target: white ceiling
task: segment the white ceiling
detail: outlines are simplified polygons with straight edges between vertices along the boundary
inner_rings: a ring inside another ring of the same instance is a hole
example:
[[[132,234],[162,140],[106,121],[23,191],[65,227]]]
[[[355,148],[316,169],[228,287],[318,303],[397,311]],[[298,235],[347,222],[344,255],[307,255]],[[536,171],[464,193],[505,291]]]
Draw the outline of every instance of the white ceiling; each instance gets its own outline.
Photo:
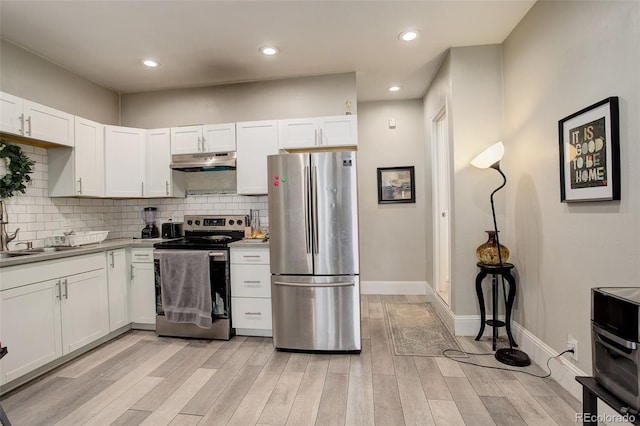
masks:
[[[358,101],[420,98],[424,93],[448,47],[501,43],[532,6],[535,0],[470,1],[434,0],[412,1],[205,1],[106,1],[84,0],[14,1],[0,0],[0,36],[73,72],[117,92],[124,93],[347,72],[356,72]],[[397,34],[408,29],[418,29],[422,35],[411,43],[399,41]],[[273,44],[281,50],[276,57],[265,57],[258,52],[259,46]],[[139,61],[146,57],[156,58],[162,65],[156,69],[147,69]],[[402,85],[401,92],[389,93],[386,89],[393,84]]]

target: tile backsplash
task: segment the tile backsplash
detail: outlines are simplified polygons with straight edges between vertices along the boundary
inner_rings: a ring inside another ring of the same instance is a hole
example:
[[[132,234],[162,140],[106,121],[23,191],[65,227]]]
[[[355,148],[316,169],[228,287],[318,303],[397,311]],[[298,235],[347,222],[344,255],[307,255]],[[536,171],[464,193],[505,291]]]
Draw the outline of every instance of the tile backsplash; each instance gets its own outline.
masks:
[[[19,194],[6,201],[9,225],[7,230],[11,233],[20,228],[17,238],[8,244],[10,249],[14,249],[16,242],[32,241],[35,247],[43,246],[46,237],[73,230],[77,232],[92,231],[110,231],[108,239],[139,237],[144,224],[140,213],[144,207],[158,207],[158,225],[168,221],[180,222],[186,214],[227,214],[248,215],[251,208],[260,210],[261,225],[268,226],[267,211],[267,196],[219,195],[190,195],[185,198],[169,199],[94,199],[72,198],[49,198],[48,193],[47,149],[20,144],[23,151],[36,162],[31,182],[27,187],[25,194]]]

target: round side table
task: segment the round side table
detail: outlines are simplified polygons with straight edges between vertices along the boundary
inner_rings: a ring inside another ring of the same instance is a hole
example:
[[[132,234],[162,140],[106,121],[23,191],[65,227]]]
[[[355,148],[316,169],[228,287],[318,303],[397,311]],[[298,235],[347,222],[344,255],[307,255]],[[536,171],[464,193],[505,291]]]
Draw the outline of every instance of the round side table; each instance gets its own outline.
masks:
[[[493,327],[492,349],[496,351],[496,344],[498,336],[498,327],[505,327],[509,341],[512,347],[518,347],[513,337],[511,330],[511,318],[512,310],[516,293],[516,281],[510,271],[515,267],[510,263],[503,263],[502,268],[502,273],[508,285],[508,292],[506,304],[506,311],[505,322],[498,320],[498,296],[499,292],[498,281],[498,277],[501,273],[501,269],[500,265],[492,265],[479,262],[476,264],[480,269],[476,277],[476,291],[479,303],[481,318],[481,323],[479,332],[475,339],[477,341],[482,337],[485,328],[485,324]],[[492,319],[487,320],[482,285],[483,280],[488,274],[492,274]]]

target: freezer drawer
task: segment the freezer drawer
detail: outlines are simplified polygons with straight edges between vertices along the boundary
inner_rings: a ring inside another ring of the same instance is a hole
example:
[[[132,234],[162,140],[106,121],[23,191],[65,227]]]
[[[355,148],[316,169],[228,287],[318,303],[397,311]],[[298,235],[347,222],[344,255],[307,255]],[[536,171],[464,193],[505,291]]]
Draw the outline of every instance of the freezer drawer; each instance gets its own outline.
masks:
[[[310,351],[361,351],[360,304],[359,276],[324,277],[282,276],[273,275],[271,280],[274,346],[279,349]]]

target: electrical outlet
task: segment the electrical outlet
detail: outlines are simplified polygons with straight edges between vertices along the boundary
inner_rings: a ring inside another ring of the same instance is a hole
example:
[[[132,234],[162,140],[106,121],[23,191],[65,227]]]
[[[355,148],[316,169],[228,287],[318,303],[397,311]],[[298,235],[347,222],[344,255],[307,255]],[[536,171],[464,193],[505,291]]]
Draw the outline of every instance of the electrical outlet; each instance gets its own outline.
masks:
[[[571,358],[577,362],[578,360],[578,340],[571,335],[568,335],[567,342],[567,349],[572,349],[574,353],[569,353],[570,358]]]

